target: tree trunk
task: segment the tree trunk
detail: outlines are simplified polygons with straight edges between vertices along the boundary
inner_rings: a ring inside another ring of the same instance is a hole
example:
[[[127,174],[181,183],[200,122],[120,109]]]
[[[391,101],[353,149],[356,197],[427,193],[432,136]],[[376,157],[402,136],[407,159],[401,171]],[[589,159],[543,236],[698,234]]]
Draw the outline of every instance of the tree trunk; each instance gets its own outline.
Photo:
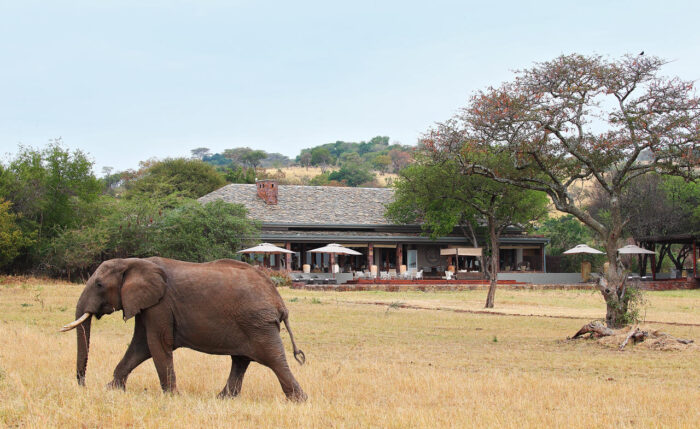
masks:
[[[626,276],[619,264],[617,254],[618,242],[623,228],[623,224],[620,207],[619,200],[616,195],[611,195],[611,215],[612,225],[605,240],[605,246],[609,265],[598,285],[606,303],[606,324],[609,328],[616,329],[626,325],[628,321],[627,315],[628,311],[629,294],[626,293]]]
[[[599,280],[598,287],[604,297],[606,304],[606,324],[609,328],[616,329],[625,326],[628,321],[627,313],[628,313],[629,294],[626,293],[626,275],[618,264],[616,255],[617,249],[616,240],[609,239],[606,248],[608,256],[608,268],[604,274],[604,277]]]
[[[498,236],[496,232],[495,222],[489,217],[489,231],[491,244],[490,273],[490,282],[485,308],[494,308],[495,295],[497,284],[499,261],[499,251]]]

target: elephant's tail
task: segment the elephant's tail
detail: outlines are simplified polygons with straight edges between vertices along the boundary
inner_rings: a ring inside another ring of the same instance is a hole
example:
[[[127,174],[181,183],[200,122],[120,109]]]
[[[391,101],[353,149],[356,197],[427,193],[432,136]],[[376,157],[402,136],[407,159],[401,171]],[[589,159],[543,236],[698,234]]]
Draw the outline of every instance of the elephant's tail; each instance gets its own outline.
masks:
[[[303,351],[297,348],[294,339],[293,335],[288,319],[288,312],[283,310],[281,318],[289,334],[293,348],[293,352],[295,360],[302,366],[305,362],[305,355]]]

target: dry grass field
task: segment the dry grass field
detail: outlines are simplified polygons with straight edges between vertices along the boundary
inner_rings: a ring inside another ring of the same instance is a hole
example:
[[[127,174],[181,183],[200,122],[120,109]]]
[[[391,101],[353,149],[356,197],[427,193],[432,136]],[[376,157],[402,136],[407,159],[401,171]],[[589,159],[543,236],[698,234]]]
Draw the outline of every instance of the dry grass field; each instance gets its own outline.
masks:
[[[94,322],[86,388],[79,388],[75,379],[75,333],[58,333],[58,327],[73,319],[73,307],[83,286],[34,279],[0,278],[0,427],[295,427],[299,428],[358,427],[697,427],[700,415],[700,347],[679,351],[658,351],[636,345],[620,352],[591,341],[566,341],[586,320],[603,315],[602,299],[596,294],[583,291],[498,291],[496,312],[539,315],[523,316],[479,313],[486,291],[450,293],[339,293],[280,290],[290,310],[290,319],[297,341],[308,357],[304,367],[289,359],[293,372],[310,398],[305,404],[287,403],[274,375],[268,369],[252,363],[245,379],[240,397],[230,400],[215,399],[229,374],[230,358],[182,350],[174,352],[180,395],[162,395],[152,361],[146,361],[130,376],[125,393],[104,388],[129,342],[133,320],[125,324],[118,313]],[[675,336],[700,340],[700,291],[648,293],[647,319],[662,323],[649,323]],[[417,306],[425,309],[399,308],[398,303]],[[291,349],[287,332],[282,333],[284,343]]]

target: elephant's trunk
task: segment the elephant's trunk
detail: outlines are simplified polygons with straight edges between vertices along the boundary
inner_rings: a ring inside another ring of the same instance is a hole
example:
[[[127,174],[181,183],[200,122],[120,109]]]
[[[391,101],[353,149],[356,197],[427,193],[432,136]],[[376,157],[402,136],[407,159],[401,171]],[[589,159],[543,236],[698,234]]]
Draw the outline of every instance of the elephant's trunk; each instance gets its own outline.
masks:
[[[79,385],[83,386],[85,382],[85,377],[88,357],[90,340],[90,333],[92,316],[90,315],[84,322],[77,326],[76,330],[77,338],[77,353],[76,374]],[[80,304],[76,310],[76,319],[80,316],[86,314]]]

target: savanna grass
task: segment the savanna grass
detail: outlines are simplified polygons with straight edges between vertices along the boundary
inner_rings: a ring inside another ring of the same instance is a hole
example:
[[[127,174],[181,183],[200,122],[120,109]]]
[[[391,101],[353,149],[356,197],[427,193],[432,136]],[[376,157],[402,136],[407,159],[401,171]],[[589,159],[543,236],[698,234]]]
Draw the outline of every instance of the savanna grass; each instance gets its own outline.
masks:
[[[650,427],[693,427],[700,419],[700,357],[695,350],[664,352],[632,347],[621,353],[590,341],[565,341],[589,318],[602,317],[604,310],[600,296],[583,291],[498,291],[495,311],[583,317],[578,319],[462,313],[434,308],[481,310],[486,291],[450,293],[328,293],[281,289],[298,344],[306,352],[307,364],[299,367],[291,358],[288,334],[282,332],[292,370],[308,395],[308,403],[298,404],[287,402],[271,370],[253,363],[244,380],[242,394],[232,401],[215,399],[229,374],[230,358],[182,350],[174,352],[180,395],[162,395],[151,360],[144,363],[130,376],[125,393],[104,388],[130,340],[133,320],[125,324],[117,313],[94,322],[86,388],[79,388],[75,379],[75,335],[58,333],[58,328],[73,318],[73,307],[83,286],[35,280],[11,281],[0,281],[0,426],[45,427],[366,427]],[[700,340],[700,290],[668,293],[649,293],[647,319],[696,324],[688,326],[658,324],[659,328],[675,336]],[[405,309],[396,303],[433,308],[422,310]]]

